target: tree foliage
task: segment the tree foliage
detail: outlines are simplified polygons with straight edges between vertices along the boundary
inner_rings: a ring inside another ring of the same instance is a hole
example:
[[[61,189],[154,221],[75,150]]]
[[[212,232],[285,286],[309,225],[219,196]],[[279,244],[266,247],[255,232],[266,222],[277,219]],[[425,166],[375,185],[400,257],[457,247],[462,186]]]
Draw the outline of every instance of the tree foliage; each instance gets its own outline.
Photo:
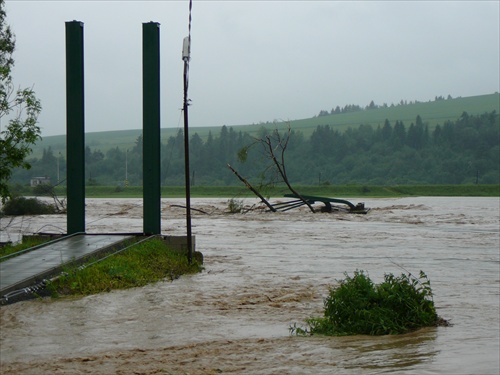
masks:
[[[0,0],[0,197],[3,203],[10,195],[7,183],[12,174],[12,170],[17,167],[29,169],[31,164],[25,159],[31,152],[31,147],[40,137],[40,129],[37,124],[37,119],[41,109],[41,105],[32,88],[23,88],[15,89],[12,78],[12,69],[14,65],[13,53],[15,49],[15,37],[11,29],[6,23],[6,13],[4,8],[5,0]],[[5,129],[1,129],[1,121],[7,117],[8,123]]]
[[[291,185],[365,184],[370,185],[439,184],[500,184],[500,117],[496,112],[474,116],[464,113],[454,121],[445,121],[431,130],[422,117],[418,116],[409,126],[402,121],[391,122],[387,120],[378,126],[363,125],[341,132],[329,125],[318,126],[308,138],[296,130],[280,134],[280,139],[271,129],[263,128],[255,135],[236,131],[237,127],[222,127],[219,134],[210,134],[204,140],[195,132],[190,140],[192,183],[198,186],[214,186],[237,185],[241,183],[227,167],[228,163],[261,191],[262,182],[272,180],[271,175],[277,171],[270,168],[269,145],[264,142],[261,147],[252,147],[256,139],[269,140],[278,157],[281,153],[278,139],[286,146],[286,175]],[[129,185],[142,185],[142,155],[139,136],[136,146],[128,150],[115,148],[102,152],[98,149],[88,148],[86,164],[87,181],[92,178],[93,183],[111,186],[124,184],[126,163]],[[178,134],[162,142],[161,159],[162,184],[166,186],[181,186],[185,183],[183,131],[179,130]],[[33,175],[50,176],[56,181],[56,161],[49,147],[40,159],[31,159]],[[31,175],[25,170],[17,169],[11,180],[25,184]],[[59,155],[60,172],[64,175],[66,168],[64,159]]]

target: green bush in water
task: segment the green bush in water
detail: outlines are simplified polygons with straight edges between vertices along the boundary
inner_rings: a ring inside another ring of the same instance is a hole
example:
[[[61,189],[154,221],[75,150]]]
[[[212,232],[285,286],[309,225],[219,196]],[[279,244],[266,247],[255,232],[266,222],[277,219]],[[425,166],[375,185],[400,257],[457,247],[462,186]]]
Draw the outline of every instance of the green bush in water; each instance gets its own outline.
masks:
[[[19,197],[15,197],[7,201],[2,208],[2,213],[5,215],[10,215],[14,216],[19,215],[33,215],[54,214],[56,211],[54,206],[50,204],[46,203],[35,198],[26,198],[21,196]]]
[[[340,281],[340,285],[330,289],[328,297],[324,301],[324,317],[307,319],[308,328],[302,329],[294,326],[290,328],[292,334],[317,334],[338,336],[362,334],[369,335],[400,334],[428,326],[445,325],[446,321],[438,317],[432,297],[432,292],[429,281],[425,273],[421,271],[418,278],[404,274],[397,277],[392,274],[386,274],[382,283],[377,285],[362,271],[356,271],[352,277],[345,273],[345,279]]]

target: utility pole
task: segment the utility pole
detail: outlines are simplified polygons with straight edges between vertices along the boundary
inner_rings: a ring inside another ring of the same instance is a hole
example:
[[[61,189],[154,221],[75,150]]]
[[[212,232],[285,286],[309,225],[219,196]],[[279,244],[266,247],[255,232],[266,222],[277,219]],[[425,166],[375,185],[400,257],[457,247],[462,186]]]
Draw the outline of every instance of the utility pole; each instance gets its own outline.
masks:
[[[190,53],[190,36],[184,38],[183,45],[183,53],[182,58],[184,62],[184,73],[183,77],[184,85],[184,98],[183,102],[184,126],[184,141],[185,163],[185,178],[186,200],[186,218],[187,236],[188,258],[188,262],[191,263],[193,254],[192,247],[192,228],[191,223],[190,182],[190,170],[189,147],[188,117],[188,105],[189,107],[187,91],[188,93],[188,77]]]
[[[190,171],[189,148],[188,116],[188,108],[189,104],[188,93],[189,67],[191,40],[191,19],[192,1],[190,0],[189,5],[189,15],[188,36],[184,38],[183,42],[182,59],[184,62],[184,72],[183,76],[184,88],[183,106],[184,122],[184,141],[185,163],[185,178],[186,200],[186,218],[187,236],[188,258],[188,262],[191,263],[193,257],[192,234],[191,220],[190,185]]]

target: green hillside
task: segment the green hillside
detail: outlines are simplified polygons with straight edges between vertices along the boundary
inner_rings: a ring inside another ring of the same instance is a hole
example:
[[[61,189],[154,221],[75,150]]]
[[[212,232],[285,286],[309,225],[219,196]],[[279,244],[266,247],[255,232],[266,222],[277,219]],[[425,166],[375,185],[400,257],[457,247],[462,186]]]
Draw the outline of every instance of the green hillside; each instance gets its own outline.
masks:
[[[357,127],[361,124],[369,124],[375,127],[383,124],[386,118],[392,123],[396,121],[402,121],[409,126],[419,114],[424,122],[429,124],[431,130],[438,124],[443,124],[446,120],[454,121],[464,112],[474,115],[495,111],[500,114],[500,93],[461,98],[423,102],[379,108],[348,113],[343,113],[289,121],[293,130],[300,131],[308,138],[318,125],[329,125],[333,128],[344,131],[350,127]],[[104,153],[109,149],[117,147],[123,150],[132,148],[137,138],[141,133],[142,129],[86,133],[86,144],[92,149],[99,149]],[[65,155],[65,135],[44,137],[33,149],[33,156],[39,158],[42,154],[44,149],[51,147],[55,156],[60,152]],[[230,125],[234,130],[254,135],[263,127],[271,128],[275,126],[271,123],[263,123],[248,125]],[[210,132],[214,135],[218,135],[221,127],[196,127],[190,128],[190,135],[197,133],[204,141]],[[168,138],[177,134],[179,128],[162,128],[161,132],[162,142],[166,143]]]
[[[403,121],[407,126],[415,121],[417,115],[421,116],[424,122],[429,123],[429,130],[433,130],[436,124],[443,124],[446,120],[455,121],[464,111],[471,115],[475,115],[493,111],[500,113],[500,94],[496,93],[495,94],[485,95],[463,98],[416,103],[391,107],[374,109],[342,114],[336,114],[300,120],[291,121],[292,129],[299,129],[303,132],[305,136],[309,136],[318,125],[329,125],[335,129],[344,130],[350,127],[356,127],[362,124],[375,126],[382,125],[387,118],[393,124],[396,120]]]

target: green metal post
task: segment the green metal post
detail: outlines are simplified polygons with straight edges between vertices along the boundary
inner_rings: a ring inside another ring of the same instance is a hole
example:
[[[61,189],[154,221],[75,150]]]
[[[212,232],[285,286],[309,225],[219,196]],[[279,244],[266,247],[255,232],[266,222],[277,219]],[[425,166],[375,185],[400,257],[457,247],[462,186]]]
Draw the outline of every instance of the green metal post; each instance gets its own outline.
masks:
[[[147,23],[143,23],[143,202],[143,231],[147,234],[160,234],[161,230],[161,195],[160,172],[160,61],[159,38],[159,23],[151,22]]]
[[[85,232],[85,174],[84,153],[85,141],[84,126],[85,122],[84,115],[84,32],[83,23],[78,21],[72,21],[65,24],[66,38],[66,99],[67,153],[67,234],[72,234],[80,232]]]

